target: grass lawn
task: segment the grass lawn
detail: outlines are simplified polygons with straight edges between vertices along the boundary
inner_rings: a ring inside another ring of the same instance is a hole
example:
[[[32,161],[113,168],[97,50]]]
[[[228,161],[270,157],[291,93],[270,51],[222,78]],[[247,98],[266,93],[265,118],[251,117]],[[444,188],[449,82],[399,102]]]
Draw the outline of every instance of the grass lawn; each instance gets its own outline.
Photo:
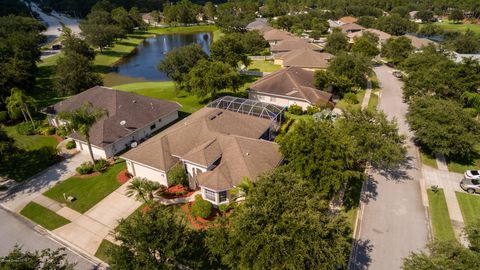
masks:
[[[361,90],[356,93],[357,98],[359,102],[356,104],[351,104],[342,99],[337,102],[335,107],[340,109],[344,110],[348,108],[356,109],[360,109],[365,94],[365,90]]]
[[[456,192],[456,196],[461,209],[462,215],[466,224],[467,225],[471,224],[475,221],[479,219],[480,219],[480,196],[476,195],[473,195],[462,192]]]
[[[279,65],[274,64],[273,61],[263,60],[252,60],[252,61],[251,65],[248,66],[248,70],[254,71],[269,72],[274,72],[279,70],[283,68]]]
[[[444,190],[440,189],[436,192],[431,191],[433,190],[428,189],[427,191],[430,208],[430,212],[433,229],[433,232],[435,239],[443,241],[455,239],[453,228],[451,223],[447,206],[443,191]]]
[[[50,210],[34,202],[31,202],[22,209],[20,213],[24,216],[45,228],[49,230],[53,230],[69,223],[70,221]]]
[[[448,166],[449,171],[463,174],[466,170],[476,169],[480,169],[480,144],[475,145],[475,149],[477,153],[476,157],[475,155],[471,160],[461,160],[463,159],[455,160],[447,160]]]
[[[377,110],[377,106],[379,101],[378,91],[372,91],[367,108],[369,110],[375,111]]]
[[[103,239],[98,249],[95,254],[95,258],[96,257],[107,263],[110,263],[111,259],[109,255],[109,250],[116,246],[110,241]]]
[[[434,23],[434,24],[439,26],[445,30],[454,31],[465,32],[469,29],[474,32],[478,34],[480,34],[480,25],[473,24],[469,24],[457,23],[459,24],[448,22],[450,21],[444,21],[442,22],[438,22]]]
[[[81,213],[84,213],[116,189],[121,186],[120,182],[117,180],[117,176],[126,166],[124,161],[119,161],[108,169],[106,172],[96,176],[90,177],[72,177],[56,185],[52,188],[44,193],[44,195],[61,203],[66,203],[71,208]],[[67,202],[64,198],[64,193],[68,196],[73,196],[77,199],[72,202]]]
[[[429,154],[425,152],[420,149],[420,154],[423,165],[429,166],[436,169],[438,168],[436,161],[436,158],[430,154]]]
[[[47,158],[49,148],[56,148],[58,142],[52,137],[48,136],[36,135],[28,136],[19,134],[16,130],[15,126],[6,127],[0,128],[5,131],[8,136],[14,139],[16,147],[20,149],[4,162],[0,164],[0,174],[8,177],[17,181],[23,181],[40,172],[57,162],[58,160]]]

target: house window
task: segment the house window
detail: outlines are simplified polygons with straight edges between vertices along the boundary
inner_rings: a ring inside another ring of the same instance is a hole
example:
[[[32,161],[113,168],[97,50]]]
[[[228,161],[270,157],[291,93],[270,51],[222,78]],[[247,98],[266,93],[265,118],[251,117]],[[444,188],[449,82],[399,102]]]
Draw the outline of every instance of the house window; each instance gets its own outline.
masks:
[[[223,202],[227,201],[227,191],[221,191],[223,192],[219,192],[219,201],[220,203]]]
[[[154,124],[150,126],[150,129],[153,130],[156,128],[156,124]]]
[[[274,97],[270,97],[270,101],[272,102],[276,102],[276,98]]]
[[[216,192],[215,192],[211,190],[205,189],[205,198],[208,200],[216,202]]]

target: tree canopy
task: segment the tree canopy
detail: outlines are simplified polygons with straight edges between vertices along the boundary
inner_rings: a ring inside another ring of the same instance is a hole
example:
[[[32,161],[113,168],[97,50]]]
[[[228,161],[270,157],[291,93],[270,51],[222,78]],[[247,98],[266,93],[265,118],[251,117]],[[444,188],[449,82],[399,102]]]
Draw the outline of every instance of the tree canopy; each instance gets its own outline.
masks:
[[[376,24],[376,28],[392,35],[399,36],[411,32],[416,32],[418,25],[406,18],[404,18],[399,15],[395,13],[388,16],[384,16],[379,18]]]
[[[330,53],[333,54],[338,54],[339,52],[346,51],[348,48],[348,41],[346,36],[341,31],[335,30],[327,37],[325,51]]]
[[[370,61],[368,58],[362,55],[354,53],[353,54],[343,53],[339,53],[336,57],[331,60],[329,66],[327,70],[338,76],[344,76],[352,81],[353,84],[359,87],[366,87],[367,83],[367,76],[371,70]]]
[[[398,64],[404,60],[412,53],[414,48],[411,42],[411,40],[406,37],[392,37],[387,40],[383,45],[381,50],[382,56],[389,58],[393,63]]]
[[[354,43],[352,47],[352,52],[360,54],[366,57],[368,57],[372,58],[379,54],[381,52],[380,51],[377,46],[378,42],[378,37],[376,42],[367,36],[361,36],[363,37],[358,37],[354,39]]]
[[[21,247],[15,245],[9,254],[3,257],[0,257],[0,269],[11,269],[34,270],[49,270],[53,269],[60,270],[73,270],[75,265],[75,264],[69,262],[66,258],[65,249],[63,248],[55,250],[46,249],[39,251],[32,252],[30,251],[23,251]]]
[[[242,41],[237,35],[225,35],[218,40],[213,43],[210,48],[211,56],[213,60],[219,61],[230,64],[233,67],[237,68],[240,62],[247,66],[249,63],[249,59],[246,53],[246,50]]]
[[[159,70],[166,73],[168,77],[176,83],[181,84],[185,82],[186,76],[192,68],[196,65],[199,60],[207,58],[207,55],[198,44],[192,44],[182,47],[176,48],[167,53],[165,57],[162,61],[158,66]]]
[[[229,89],[236,91],[240,85],[240,76],[233,67],[226,63],[218,61],[209,61],[205,59],[200,59],[197,63],[189,72],[186,77],[186,87],[188,91],[200,97],[204,97],[208,95],[213,95],[223,89]]]

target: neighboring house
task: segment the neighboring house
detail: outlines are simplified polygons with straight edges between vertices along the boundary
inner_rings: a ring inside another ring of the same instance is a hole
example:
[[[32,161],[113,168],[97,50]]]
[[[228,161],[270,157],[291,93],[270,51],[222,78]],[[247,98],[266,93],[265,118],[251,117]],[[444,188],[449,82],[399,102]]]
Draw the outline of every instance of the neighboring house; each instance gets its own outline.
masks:
[[[339,27],[343,24],[341,22],[329,19],[327,21],[329,25],[329,30],[327,31],[331,32],[334,29]]]
[[[290,38],[292,39],[283,40],[277,43],[270,48],[271,53],[275,55],[275,54],[287,52],[294,50],[301,49],[305,49],[317,51],[321,51],[324,49],[312,43],[309,43],[307,40],[298,38]]]
[[[341,18],[338,20],[341,24],[350,24],[355,23],[359,20],[357,18],[350,16],[346,16]]]
[[[270,45],[272,46],[276,44],[281,41],[290,39],[294,39],[295,37],[293,36],[288,32],[276,29],[272,29],[272,30],[264,32],[263,35],[264,39],[269,42]]]
[[[153,26],[159,26],[161,21],[163,20],[163,15],[161,12],[158,20],[156,20],[152,17],[150,13],[142,13],[141,16],[143,21],[147,24]]]
[[[270,105],[245,99],[226,96],[215,101],[153,137],[138,147],[121,156],[126,160],[128,171],[134,176],[146,178],[153,181],[157,181],[164,186],[168,186],[171,179],[167,179],[168,172],[175,164],[182,164],[188,175],[190,189],[196,189],[200,188],[203,198],[217,205],[229,202],[231,198],[228,191],[239,185],[245,177],[254,182],[257,176],[274,168],[280,164],[282,158],[277,144],[270,141],[272,129],[277,126],[284,109]]]
[[[369,32],[375,34],[379,39],[379,45],[381,45],[385,43],[388,39],[392,37],[391,35],[387,33],[380,30],[371,28],[367,28],[367,29],[360,31],[347,34],[347,36],[349,39],[350,43],[354,43],[354,38],[362,36],[364,32]]]
[[[127,92],[120,91],[100,86],[97,86],[48,107],[42,111],[47,114],[48,121],[51,125],[57,127],[66,123],[57,118],[57,114],[61,112],[70,112],[77,109],[87,102],[90,102],[94,108],[103,108],[108,110],[108,116],[102,118],[93,125],[90,131],[90,140],[94,155],[104,158],[112,157],[118,153],[136,145],[150,136],[157,131],[176,120],[178,117],[178,110],[181,106],[179,104],[163,100],[151,98]],[[75,140],[78,150],[88,152],[86,140],[82,135],[75,132],[68,137]]]
[[[404,36],[410,39],[413,47],[418,51],[421,50],[422,47],[432,45],[436,45],[437,43],[433,41],[426,38],[420,38],[413,35],[407,34],[404,35]]]
[[[303,48],[305,49],[298,49],[278,55],[275,59],[274,63],[282,66],[283,67],[298,67],[311,70],[326,69],[329,65],[329,61],[334,57],[332,54],[319,52]]]
[[[332,94],[327,92],[316,89],[314,85],[314,72],[297,67],[290,67],[273,73],[260,79],[251,85],[248,90],[250,99],[273,104],[278,106],[287,107],[295,104],[300,106],[305,110],[309,106],[316,106],[320,107],[331,106],[333,105],[332,98]]]
[[[456,52],[452,52],[452,58],[456,63],[460,63],[464,61],[466,59],[471,59],[475,60],[480,61],[480,53],[478,54],[460,54]]]
[[[366,28],[355,23],[349,23],[347,24],[343,24],[338,27],[343,33],[347,34],[356,32],[361,31],[366,29]]]
[[[269,26],[268,22],[266,18],[256,18],[256,20],[250,23],[246,26],[246,29],[249,31],[257,30],[258,31],[262,34],[266,32],[274,29],[273,27]]]

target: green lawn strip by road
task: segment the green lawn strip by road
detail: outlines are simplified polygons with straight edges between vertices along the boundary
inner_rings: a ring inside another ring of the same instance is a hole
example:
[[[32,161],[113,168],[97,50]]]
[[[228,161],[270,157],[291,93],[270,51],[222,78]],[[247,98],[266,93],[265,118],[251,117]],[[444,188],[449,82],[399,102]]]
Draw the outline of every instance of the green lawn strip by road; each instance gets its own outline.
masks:
[[[433,168],[438,169],[437,162],[436,163],[436,158],[432,155],[427,153],[421,149],[420,150],[420,157],[421,155],[422,164],[429,166]]]
[[[474,158],[468,159],[447,160],[447,163],[449,171],[463,174],[466,170],[479,169],[480,167],[480,143],[473,147],[477,154],[472,157]]]
[[[248,70],[253,71],[270,72],[274,72],[280,70],[282,67],[279,65],[274,64],[273,61],[263,60],[252,60],[252,63],[248,66]]]
[[[374,89],[371,93],[369,101],[367,108],[368,110],[375,111],[377,110],[377,108],[379,100],[378,91],[374,91]]]
[[[475,195],[469,194],[462,192],[456,192],[456,196],[461,209],[462,215],[464,219],[466,225],[472,224],[476,220],[480,219],[480,197],[479,195]]]
[[[16,145],[20,150],[14,153],[2,163],[0,163],[0,174],[4,176],[8,177],[17,181],[23,181],[44,170],[59,160],[46,158],[51,152],[48,148],[56,148],[57,142],[53,137],[48,136],[36,135],[28,136],[19,134],[16,130],[15,126],[0,128],[5,131],[8,136],[14,139]]]
[[[101,243],[95,254],[95,258],[96,257],[107,263],[111,263],[110,250],[115,247],[115,244],[105,239],[104,238]]]
[[[348,108],[356,109],[360,109],[365,94],[365,90],[359,90],[356,94],[357,98],[359,102],[356,104],[351,104],[347,103],[344,99],[339,100],[336,105],[335,107],[340,109],[344,110]]]
[[[455,237],[449,214],[444,194],[442,189],[438,189],[437,193],[429,189],[427,191],[430,209],[431,220],[433,228],[433,234],[435,239],[442,241],[451,240],[455,240]]]
[[[450,31],[466,32],[469,29],[474,32],[478,34],[480,34],[480,25],[474,24],[452,23],[448,21],[443,21],[445,22],[437,22],[433,24],[439,26],[442,28],[442,29]]]
[[[111,166],[106,172],[96,176],[90,177],[72,177],[56,185],[52,188],[44,193],[44,195],[61,203],[66,203],[67,206],[81,213],[84,213],[108,195],[121,186],[120,182],[117,180],[117,176],[126,166],[124,161],[120,161]],[[68,196],[72,196],[76,198],[76,200],[72,202],[67,202],[64,198],[64,193]]]
[[[34,202],[30,202],[21,210],[20,214],[24,216],[45,228],[49,230],[53,230],[69,223],[70,221],[50,210]]]

